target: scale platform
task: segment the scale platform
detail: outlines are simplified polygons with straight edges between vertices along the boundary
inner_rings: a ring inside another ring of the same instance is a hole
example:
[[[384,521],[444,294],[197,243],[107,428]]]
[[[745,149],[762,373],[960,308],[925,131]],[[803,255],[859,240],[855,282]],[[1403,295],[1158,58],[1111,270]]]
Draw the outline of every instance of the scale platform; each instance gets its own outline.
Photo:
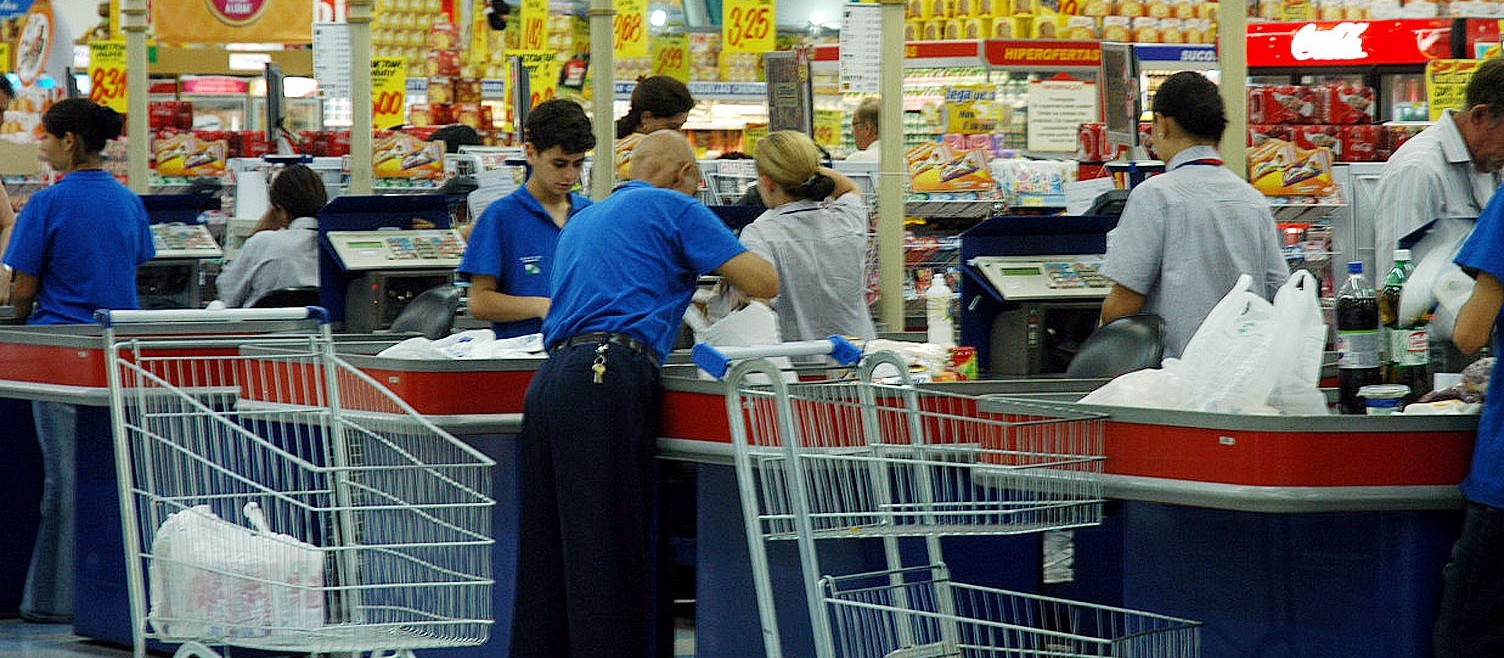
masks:
[[[338,258],[346,270],[357,271],[404,269],[454,269],[460,264],[465,248],[465,243],[458,232],[452,229],[421,229],[417,230],[329,231],[326,235]]]
[[[197,224],[164,223],[150,225],[156,256],[158,260],[175,259],[209,259],[220,258],[224,255],[221,248],[216,242],[206,226]]]
[[[1002,296],[1010,301],[1066,299],[1103,299],[1111,289],[1112,282],[1098,274],[1104,256],[1097,255],[1010,256],[979,256],[968,261],[971,266],[982,273]]]

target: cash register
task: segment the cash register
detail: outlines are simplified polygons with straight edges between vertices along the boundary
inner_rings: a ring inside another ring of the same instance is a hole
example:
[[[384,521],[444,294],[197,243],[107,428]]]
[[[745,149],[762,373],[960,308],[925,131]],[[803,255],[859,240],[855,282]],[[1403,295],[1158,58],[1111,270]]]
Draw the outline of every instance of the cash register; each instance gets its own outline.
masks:
[[[961,320],[962,344],[977,346],[979,365],[994,375],[1021,376],[1063,373],[1079,345],[1093,332],[1099,319],[1102,302],[1112,286],[1099,272],[1106,245],[1106,233],[1116,225],[1116,218],[1101,216],[1021,216],[991,218],[961,234],[962,279]]]
[[[155,251],[155,259],[137,268],[137,289],[141,308],[149,309],[199,308],[203,303],[202,272],[205,261],[223,258],[223,252],[206,225],[198,221],[199,212],[217,203],[210,194],[162,194],[141,196],[147,212]]]
[[[443,195],[415,195],[346,196],[335,199],[320,213],[320,300],[346,332],[364,333],[388,328],[407,303],[427,289],[453,283],[455,269],[463,256],[465,244],[458,232],[450,227],[447,203]],[[424,220],[426,228],[413,228],[415,220]]]

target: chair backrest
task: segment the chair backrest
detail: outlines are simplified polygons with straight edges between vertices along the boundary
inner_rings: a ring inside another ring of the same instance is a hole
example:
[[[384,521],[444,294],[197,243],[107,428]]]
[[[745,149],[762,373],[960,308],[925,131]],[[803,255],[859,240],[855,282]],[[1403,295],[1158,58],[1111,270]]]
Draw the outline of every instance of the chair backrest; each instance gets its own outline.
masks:
[[[1157,314],[1139,313],[1120,318],[1098,328],[1081,346],[1067,368],[1066,375],[1073,378],[1109,378],[1142,369],[1159,367],[1163,358],[1164,322]]]
[[[461,299],[459,288],[453,285],[441,285],[427,290],[413,298],[393,321],[389,331],[396,333],[416,333],[432,340],[437,340],[448,336],[451,332]]]
[[[317,286],[298,286],[277,289],[267,293],[253,302],[250,307],[257,308],[272,308],[295,307],[318,306],[320,302],[319,297],[319,290]]]

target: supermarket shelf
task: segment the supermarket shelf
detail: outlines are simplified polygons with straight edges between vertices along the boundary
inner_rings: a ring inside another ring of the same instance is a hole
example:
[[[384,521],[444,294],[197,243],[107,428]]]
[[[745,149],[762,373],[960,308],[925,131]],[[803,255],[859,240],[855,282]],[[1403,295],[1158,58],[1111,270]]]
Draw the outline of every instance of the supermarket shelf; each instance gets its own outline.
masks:
[[[1271,209],[1276,220],[1280,222],[1301,222],[1316,223],[1327,219],[1334,213],[1340,209],[1346,208],[1347,204],[1319,204],[1271,204]]]
[[[996,214],[1000,214],[1006,210],[1006,204],[997,200],[979,200],[975,201],[905,201],[905,215],[913,217],[938,218],[982,219]]]
[[[692,81],[687,84],[692,97],[697,100],[705,100],[763,102],[767,102],[766,82],[726,82]],[[636,85],[636,81],[616,81],[614,87],[615,100],[628,101]]]

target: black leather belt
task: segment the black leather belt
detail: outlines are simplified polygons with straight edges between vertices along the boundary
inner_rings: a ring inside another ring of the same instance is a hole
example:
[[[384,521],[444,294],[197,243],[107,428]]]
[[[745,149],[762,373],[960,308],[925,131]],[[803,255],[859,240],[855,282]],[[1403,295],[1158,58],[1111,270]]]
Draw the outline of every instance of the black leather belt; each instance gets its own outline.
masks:
[[[614,332],[599,331],[579,334],[559,342],[552,346],[548,351],[553,352],[580,345],[594,345],[607,344],[618,345],[639,353],[645,356],[656,365],[661,365],[661,358],[656,352],[641,341],[629,335]]]

